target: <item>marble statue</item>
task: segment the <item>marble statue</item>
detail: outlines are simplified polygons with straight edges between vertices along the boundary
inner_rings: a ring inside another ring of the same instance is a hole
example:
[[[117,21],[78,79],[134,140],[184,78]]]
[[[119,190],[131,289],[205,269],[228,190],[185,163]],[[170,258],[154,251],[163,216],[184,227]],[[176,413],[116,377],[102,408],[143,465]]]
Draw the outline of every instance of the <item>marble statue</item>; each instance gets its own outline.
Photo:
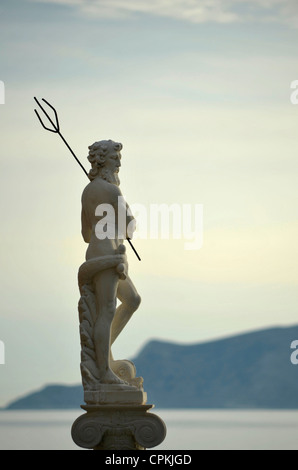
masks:
[[[132,231],[135,227],[135,222],[120,190],[119,170],[121,165],[121,156],[122,144],[109,140],[103,140],[92,144],[89,148],[88,160],[91,164],[89,175],[90,182],[83,191],[81,219],[83,240],[89,244],[86,253],[86,260],[79,269],[78,280],[81,297],[79,303],[80,334],[81,344],[81,371],[86,404],[109,403],[145,403],[146,395],[143,390],[143,379],[136,376],[135,366],[130,360],[114,360],[111,350],[112,345],[139,306],[141,299],[128,273],[128,264],[124,242],[125,238],[132,238]],[[110,209],[114,218],[109,221],[113,230],[104,234],[97,231],[99,221],[103,220],[105,212],[97,208]],[[125,205],[125,227],[120,227],[118,213],[122,209]],[[102,213],[102,217],[98,217],[98,213]],[[130,234],[126,232],[130,226]]]
[[[141,299],[128,274],[128,265],[124,240],[132,238],[135,222],[130,210],[121,193],[118,173],[121,165],[121,156],[122,144],[110,140],[96,142],[89,147],[88,159],[91,164],[91,169],[88,174],[60,132],[60,127],[56,110],[47,100],[43,100],[54,112],[55,117],[51,119],[39,101],[34,99],[52,126],[46,127],[37,110],[34,110],[43,128],[59,135],[90,180],[82,195],[82,237],[88,245],[85,262],[79,267],[78,280],[80,293],[79,312],[81,351],[81,371],[85,405],[80,406],[86,412],[75,420],[71,429],[72,440],[81,448],[98,450],[143,450],[154,447],[162,443],[166,435],[166,424],[157,416],[148,412],[155,406],[146,403],[148,395],[143,391],[143,377],[136,377],[136,368],[130,360],[114,360],[111,350],[112,345],[140,305]]]

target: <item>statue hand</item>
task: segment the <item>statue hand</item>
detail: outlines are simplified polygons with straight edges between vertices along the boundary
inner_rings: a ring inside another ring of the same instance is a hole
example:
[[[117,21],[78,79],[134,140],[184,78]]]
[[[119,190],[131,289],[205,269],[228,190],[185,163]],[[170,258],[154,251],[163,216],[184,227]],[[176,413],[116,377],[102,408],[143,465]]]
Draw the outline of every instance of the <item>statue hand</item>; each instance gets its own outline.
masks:
[[[126,253],[126,248],[122,243],[118,248],[118,253],[116,256],[117,261],[119,260],[116,267],[116,271],[117,271],[121,280],[125,280],[127,276],[128,270],[128,265]]]
[[[128,263],[126,254],[117,254],[116,256],[115,254],[115,259],[118,265],[120,263],[125,264],[127,265]]]
[[[128,266],[127,259],[125,255],[118,255],[120,259],[121,258],[119,263],[118,263],[116,267],[116,271],[117,271],[121,280],[125,280],[127,277],[128,270]]]
[[[127,226],[126,237],[127,239],[131,239],[133,238],[133,234],[136,230],[136,220],[133,218],[129,223]]]

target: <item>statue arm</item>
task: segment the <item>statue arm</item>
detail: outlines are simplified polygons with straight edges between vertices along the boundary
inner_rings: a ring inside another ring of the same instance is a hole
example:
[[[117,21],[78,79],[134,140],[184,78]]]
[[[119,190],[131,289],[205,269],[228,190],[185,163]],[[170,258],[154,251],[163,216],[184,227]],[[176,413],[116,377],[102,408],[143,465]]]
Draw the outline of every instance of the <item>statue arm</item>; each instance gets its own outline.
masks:
[[[132,213],[130,208],[126,202],[127,218],[127,238],[132,239],[133,237],[133,233],[135,232],[136,228],[136,221]]]
[[[84,208],[82,208],[81,217],[81,225],[82,229],[81,231],[83,238],[86,243],[89,243],[91,238],[92,233],[92,229],[88,220],[88,218]]]
[[[113,185],[112,192],[112,198],[113,202],[112,204],[117,214],[118,210],[124,210],[126,215],[126,238],[131,238],[133,237],[133,233],[136,229],[136,221],[128,204],[124,199],[124,198],[119,187]]]

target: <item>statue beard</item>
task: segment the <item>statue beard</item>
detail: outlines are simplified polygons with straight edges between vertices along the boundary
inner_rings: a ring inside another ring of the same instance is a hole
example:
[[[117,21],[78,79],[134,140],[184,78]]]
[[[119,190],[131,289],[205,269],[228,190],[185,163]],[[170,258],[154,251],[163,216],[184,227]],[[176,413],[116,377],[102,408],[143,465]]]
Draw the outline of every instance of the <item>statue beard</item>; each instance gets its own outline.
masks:
[[[100,177],[108,182],[117,186],[120,186],[120,180],[117,172],[114,173],[110,170],[104,167],[100,169],[99,173]]]

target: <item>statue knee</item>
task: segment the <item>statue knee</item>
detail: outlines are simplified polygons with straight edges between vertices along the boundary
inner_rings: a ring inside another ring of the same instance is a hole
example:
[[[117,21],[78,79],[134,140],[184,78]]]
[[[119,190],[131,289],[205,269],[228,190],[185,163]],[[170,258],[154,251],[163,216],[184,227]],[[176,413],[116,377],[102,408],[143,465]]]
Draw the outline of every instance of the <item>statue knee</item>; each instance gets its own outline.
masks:
[[[136,309],[137,310],[141,303],[141,299],[140,295],[137,294],[133,296],[130,303],[131,305],[135,312]]]

